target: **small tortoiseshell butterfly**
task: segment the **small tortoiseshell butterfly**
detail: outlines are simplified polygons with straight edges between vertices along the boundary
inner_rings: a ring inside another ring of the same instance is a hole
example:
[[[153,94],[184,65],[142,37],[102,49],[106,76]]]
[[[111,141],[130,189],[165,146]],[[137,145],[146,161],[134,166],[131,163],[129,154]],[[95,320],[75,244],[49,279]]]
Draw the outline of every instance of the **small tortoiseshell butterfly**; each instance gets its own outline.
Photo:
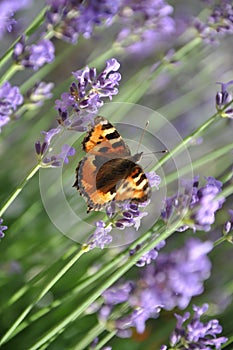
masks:
[[[143,170],[140,165],[136,164],[141,158],[142,152],[132,156],[128,146],[127,146],[118,132],[112,124],[108,120],[98,115],[94,120],[94,126],[91,126],[82,143],[84,151],[87,153],[79,163],[76,172],[76,180],[73,186],[77,188],[87,203],[88,208],[86,212],[93,211],[97,211],[104,208],[112,202],[119,203],[129,202],[130,203],[141,203],[146,201],[150,198],[151,192],[151,188],[147,178]]]

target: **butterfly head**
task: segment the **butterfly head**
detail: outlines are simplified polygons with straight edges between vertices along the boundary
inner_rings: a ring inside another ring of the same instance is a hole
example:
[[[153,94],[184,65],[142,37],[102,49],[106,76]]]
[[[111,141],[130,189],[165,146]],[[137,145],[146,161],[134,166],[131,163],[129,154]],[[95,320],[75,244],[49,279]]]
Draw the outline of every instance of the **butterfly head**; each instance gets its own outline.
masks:
[[[138,163],[142,158],[143,152],[139,152],[141,153],[137,153],[130,158],[133,162]]]

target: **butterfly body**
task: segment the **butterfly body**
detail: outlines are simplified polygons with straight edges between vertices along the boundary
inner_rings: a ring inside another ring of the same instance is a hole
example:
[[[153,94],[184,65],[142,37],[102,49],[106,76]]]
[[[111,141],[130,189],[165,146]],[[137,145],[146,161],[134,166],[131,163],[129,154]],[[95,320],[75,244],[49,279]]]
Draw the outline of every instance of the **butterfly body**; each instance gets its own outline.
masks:
[[[113,201],[117,203],[122,203],[126,202],[133,203],[140,203],[144,202],[150,198],[151,190],[148,180],[140,165],[136,163],[141,159],[142,153],[139,153],[132,156],[129,148],[125,143],[116,129],[108,120],[99,116],[94,119],[94,124],[87,133],[83,141],[83,150],[87,153],[79,163],[76,172],[76,180],[73,186],[77,188],[86,201],[88,208],[88,212],[92,210],[96,211],[104,208]]]

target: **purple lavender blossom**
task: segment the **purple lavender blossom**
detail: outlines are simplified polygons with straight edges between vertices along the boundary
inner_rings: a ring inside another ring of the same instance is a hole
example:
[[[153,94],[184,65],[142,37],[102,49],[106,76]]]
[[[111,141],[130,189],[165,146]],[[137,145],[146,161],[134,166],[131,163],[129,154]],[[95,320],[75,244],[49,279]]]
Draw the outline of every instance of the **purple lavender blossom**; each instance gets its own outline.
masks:
[[[91,68],[87,67],[82,70],[77,71],[72,73],[78,81],[71,84],[69,93],[64,92],[61,96],[61,100],[56,100],[55,105],[56,103],[55,109],[57,109],[60,116],[59,123],[63,125],[70,130],[83,131],[87,130],[87,126],[94,118],[98,109],[104,104],[103,100],[106,96],[111,100],[113,95],[118,93],[119,80],[121,79],[121,75],[116,71],[119,69],[120,65],[116,59],[113,58],[106,61],[106,67],[98,76],[95,68]]]
[[[42,132],[45,136],[44,135],[44,140],[41,144],[40,140],[35,143],[35,149],[38,156],[38,160],[42,167],[57,167],[61,166],[63,162],[67,164],[69,161],[68,157],[73,156],[75,153],[75,149],[66,144],[62,146],[62,149],[60,153],[56,155],[50,155],[46,153],[53,138],[53,137],[61,132],[61,126],[56,128],[51,129],[47,132],[43,131]]]
[[[38,140],[35,144],[35,149],[40,161],[45,154],[48,149],[48,147],[50,144],[53,137],[57,134],[61,132],[61,128],[57,127],[57,128],[50,129],[48,132],[42,131],[42,135],[43,133],[45,135],[44,140],[44,142],[42,143],[39,141]]]
[[[56,37],[74,44],[76,43],[80,35],[86,38],[90,38],[96,26],[106,26],[110,25],[114,16],[118,13],[121,0],[111,1],[113,0],[104,0],[98,1],[94,0],[84,1],[70,1],[62,0],[58,1],[54,0],[47,0],[47,3],[50,7],[47,13],[47,24],[48,28],[52,27]]]
[[[66,144],[62,146],[62,148],[61,153],[57,154],[58,155],[47,156],[43,157],[41,163],[42,167],[60,167],[64,161],[65,165],[66,164],[70,163],[68,157],[73,156],[74,156],[76,151],[75,150],[74,148],[69,146],[69,145]]]
[[[103,297],[105,301],[104,305],[100,311],[99,316],[102,321],[106,321],[111,313],[113,306],[119,304],[123,303],[127,301],[132,311],[126,316],[121,318],[114,321],[115,326],[118,331],[118,336],[123,337],[128,337],[132,334],[130,328],[135,327],[138,333],[143,333],[145,329],[145,325],[146,321],[150,318],[157,318],[161,309],[161,305],[158,305],[158,301],[155,297],[155,294],[150,290],[140,290],[133,281],[128,281],[112,287],[103,293]]]
[[[57,158],[59,158],[63,160],[66,165],[67,163],[68,165],[69,161],[68,157],[73,156],[74,156],[76,152],[75,149],[75,148],[69,146],[69,145],[66,144],[62,146],[62,150],[60,154],[57,155]]]
[[[50,40],[46,39],[40,40],[37,44],[29,45],[25,45],[25,38],[26,37],[22,36],[19,42],[15,45],[12,57],[16,62],[18,64],[26,68],[32,68],[35,70],[37,70],[45,64],[50,63],[54,60],[55,54],[55,49],[53,44]]]
[[[228,87],[232,85],[233,85],[233,80],[230,81],[226,83],[217,82],[221,85],[221,91],[216,93],[216,107],[222,117],[224,117],[233,118],[233,109],[230,105],[227,107],[226,107],[231,102],[233,98],[231,93],[228,92]],[[225,106],[226,108],[224,111],[221,110],[225,108]]]
[[[106,67],[98,76],[95,68],[91,68],[87,67],[83,70],[73,72],[74,77],[77,79],[77,84],[73,83],[70,89],[70,94],[73,99],[73,107],[76,109],[87,109],[92,112],[96,112],[103,104],[103,100],[101,98],[107,97],[111,100],[113,95],[115,95],[119,92],[117,87],[121,78],[121,74],[117,72],[120,67],[119,62],[114,58],[113,58],[106,61]]]
[[[109,245],[112,241],[112,236],[108,234],[112,229],[112,225],[105,226],[107,225],[101,220],[95,223],[96,227],[96,229],[94,233],[88,238],[87,242],[84,246],[89,248],[87,249],[93,249],[96,247],[103,249],[106,246],[104,245]]]
[[[17,107],[23,103],[23,97],[20,93],[19,88],[15,86],[11,86],[10,82],[5,82],[0,88],[0,132],[2,127],[2,126],[6,125],[10,120],[10,117],[17,108]]]
[[[170,337],[170,347],[181,350],[190,349],[210,350],[213,349],[220,350],[222,344],[226,343],[228,339],[222,336],[218,338],[218,335],[222,332],[222,328],[217,319],[213,319],[205,323],[200,321],[200,317],[206,312],[208,308],[208,304],[203,304],[203,307],[193,306],[194,314],[190,320],[190,314],[191,313],[187,312],[182,316],[175,314],[177,321],[176,328],[172,333]],[[159,350],[166,350],[169,348],[164,344]],[[189,320],[189,323],[185,322]]]
[[[211,227],[215,220],[215,215],[216,211],[220,209],[222,205],[225,200],[224,198],[215,198],[220,194],[222,190],[222,183],[218,181],[212,177],[206,177],[206,184],[198,189],[199,183],[196,177],[194,180],[190,191],[190,184],[184,184],[184,193],[170,197],[166,199],[165,207],[162,212],[162,216],[165,221],[167,221],[177,213],[185,215],[183,218],[183,226],[177,231],[183,231],[191,227],[194,231],[199,230],[209,231]]]
[[[189,239],[183,248],[174,251],[169,254],[161,253],[157,256],[156,264],[151,264],[147,266],[143,272],[142,278],[149,289],[153,289],[157,296],[157,298],[164,309],[171,310],[176,306],[183,310],[186,306],[187,307],[192,297],[201,294],[203,291],[203,283],[210,275],[211,263],[206,254],[212,250],[212,243],[207,241],[203,243],[198,239]]]
[[[215,4],[210,15],[204,23],[200,19],[195,19],[194,26],[197,30],[199,34],[206,42],[211,43],[217,43],[218,37],[220,38],[227,34],[233,34],[233,5],[231,0],[222,0],[217,4]]]
[[[115,305],[125,302],[129,299],[130,294],[133,290],[134,286],[133,282],[129,281],[125,282],[127,283],[118,284],[117,287],[114,287],[114,286],[108,289],[103,293],[103,297],[105,301],[106,304]]]
[[[13,17],[15,13],[27,7],[31,2],[31,0],[23,0],[19,1],[15,0],[4,0],[0,2],[0,5],[1,21],[0,24],[0,38],[2,38],[6,31],[11,32],[14,26],[17,22]]]
[[[146,173],[146,175],[148,180],[151,187],[156,187],[156,189],[158,189],[161,182],[161,178],[160,177],[155,171],[150,171],[152,172]]]
[[[6,226],[2,225],[3,221],[2,217],[1,219],[0,217],[0,239],[4,237],[5,235],[3,231],[7,230],[9,228]]]
[[[51,92],[54,86],[54,84],[50,82],[51,83],[47,83],[42,81],[35,83],[35,84],[31,89],[27,91],[27,97],[28,103],[26,100],[26,102],[30,109],[35,108],[41,107],[44,103],[45,100],[50,99],[53,95]]]
[[[114,323],[120,337],[126,337],[131,335],[130,327],[135,327],[140,334],[144,331],[146,321],[150,318],[157,318],[161,309],[171,310],[176,307],[183,309],[188,306],[192,297],[203,293],[203,282],[209,277],[210,273],[211,264],[206,254],[212,250],[212,242],[202,242],[197,239],[191,239],[186,242],[184,247],[169,253],[160,253],[157,258],[155,263],[153,260],[150,265],[140,269],[140,277],[133,281],[126,281],[112,287],[105,291],[103,295],[105,302],[99,314],[102,321],[107,321],[114,310],[114,306],[127,301],[129,308],[127,311],[127,315],[115,320]]]
[[[143,255],[142,254],[141,258],[137,261],[136,266],[141,267],[148,265],[153,261],[157,259],[158,255],[158,251],[164,247],[166,243],[165,240],[163,240],[152,249]],[[130,256],[131,256],[140,250],[141,246],[139,245],[137,245],[135,249],[130,250]]]
[[[45,135],[44,139],[44,143],[45,141],[49,146],[51,142],[53,137],[62,131],[61,130],[58,126],[57,128],[53,128],[48,131],[49,132],[43,131],[41,131],[43,132],[41,133]]]

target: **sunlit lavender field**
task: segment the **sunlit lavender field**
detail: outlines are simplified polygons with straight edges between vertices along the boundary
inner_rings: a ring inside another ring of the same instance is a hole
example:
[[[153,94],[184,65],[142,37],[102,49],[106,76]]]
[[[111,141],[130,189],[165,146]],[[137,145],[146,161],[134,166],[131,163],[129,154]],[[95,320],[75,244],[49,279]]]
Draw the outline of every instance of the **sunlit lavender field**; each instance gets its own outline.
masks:
[[[104,350],[186,350],[233,349],[232,301],[233,287],[233,235],[233,145],[232,141],[233,129],[233,4],[231,0],[166,1],[162,0],[48,0],[44,1],[26,0],[1,0],[0,5],[1,20],[0,29],[0,153],[1,157],[0,228],[0,345],[2,349]]]

